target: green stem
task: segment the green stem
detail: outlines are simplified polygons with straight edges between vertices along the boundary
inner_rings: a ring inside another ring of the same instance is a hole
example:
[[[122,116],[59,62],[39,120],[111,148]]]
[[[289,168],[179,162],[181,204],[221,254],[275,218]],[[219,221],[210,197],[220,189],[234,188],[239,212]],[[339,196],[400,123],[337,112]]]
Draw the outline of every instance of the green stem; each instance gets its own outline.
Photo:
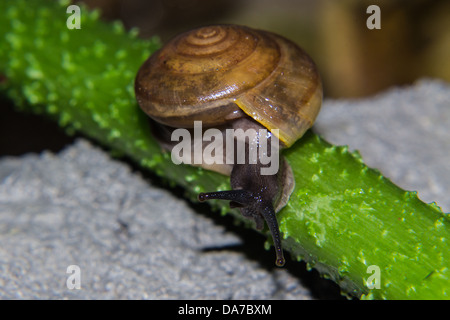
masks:
[[[309,131],[300,141],[284,153],[294,170],[296,187],[288,205],[278,215],[284,246],[295,259],[302,259],[328,277],[340,284],[345,293],[365,298],[411,299],[443,299],[450,297],[450,277],[449,262],[450,219],[434,204],[425,204],[418,199],[416,193],[401,190],[378,172],[365,166],[358,154],[348,152],[348,148],[332,146]],[[81,7],[81,29],[67,30],[66,23],[68,2],[6,0],[0,1],[0,35],[4,40],[0,48],[0,71],[6,77],[0,89],[13,100],[19,109],[49,116],[70,132],[78,131],[106,146],[132,158],[144,168],[151,170],[169,182],[184,187],[189,197],[194,200],[199,192],[229,189],[229,180],[220,174],[184,165],[173,165],[168,154],[162,153],[150,134],[146,117],[139,109],[134,98],[133,79],[140,65],[160,44],[155,38],[148,41],[137,39],[136,32],[126,33],[120,23],[105,23],[99,20],[97,12],[89,12],[85,7]],[[380,288],[369,289],[365,281],[372,275],[380,272]],[[230,211],[225,203],[216,200],[211,206],[221,209],[223,213]],[[247,222],[237,211],[231,212],[238,220]]]

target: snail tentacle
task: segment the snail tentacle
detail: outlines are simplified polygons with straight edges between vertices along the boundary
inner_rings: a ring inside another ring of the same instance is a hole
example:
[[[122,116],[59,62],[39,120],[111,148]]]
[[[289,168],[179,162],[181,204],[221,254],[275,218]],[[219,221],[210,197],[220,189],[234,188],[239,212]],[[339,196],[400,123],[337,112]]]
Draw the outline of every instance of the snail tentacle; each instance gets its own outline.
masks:
[[[281,238],[274,208],[271,203],[263,205],[262,214],[268,226],[272,236],[274,244],[276,255],[276,265],[280,267],[284,266],[285,260],[283,253],[281,242]]]

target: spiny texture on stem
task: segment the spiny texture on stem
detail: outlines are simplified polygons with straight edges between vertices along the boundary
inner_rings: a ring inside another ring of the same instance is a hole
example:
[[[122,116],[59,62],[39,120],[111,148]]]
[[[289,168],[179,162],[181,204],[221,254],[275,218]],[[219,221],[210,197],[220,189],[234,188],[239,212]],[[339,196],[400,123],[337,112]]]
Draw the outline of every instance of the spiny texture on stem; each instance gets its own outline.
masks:
[[[357,154],[348,152],[347,147],[334,147],[310,132],[291,148],[285,150],[284,154],[291,165],[295,176],[296,186],[288,204],[278,215],[280,229],[283,234],[283,245],[295,259],[303,259],[312,267],[341,285],[345,293],[365,298],[410,299],[444,299],[450,296],[449,244],[450,238],[450,223],[448,215],[443,213],[438,206],[421,202],[415,193],[402,190],[383,177],[380,173],[365,166]],[[140,110],[134,98],[133,81],[139,66],[160,44],[154,39],[148,41],[137,39],[135,30],[127,34],[120,23],[105,23],[99,20],[99,12],[89,12],[85,7],[81,8],[81,29],[68,30],[66,26],[68,1],[0,1],[0,34],[3,40],[0,50],[1,91],[12,99],[19,109],[49,116],[70,132],[78,131],[115,150],[132,158],[144,168],[150,169],[170,183],[183,186],[192,200],[201,192],[230,189],[228,178],[216,173],[184,165],[174,165],[167,153],[163,153],[151,136],[146,117]],[[226,202],[212,201],[212,205],[224,213],[229,211]],[[376,278],[379,270],[379,289],[366,282],[369,278]],[[237,220],[247,222],[236,210],[230,210]]]

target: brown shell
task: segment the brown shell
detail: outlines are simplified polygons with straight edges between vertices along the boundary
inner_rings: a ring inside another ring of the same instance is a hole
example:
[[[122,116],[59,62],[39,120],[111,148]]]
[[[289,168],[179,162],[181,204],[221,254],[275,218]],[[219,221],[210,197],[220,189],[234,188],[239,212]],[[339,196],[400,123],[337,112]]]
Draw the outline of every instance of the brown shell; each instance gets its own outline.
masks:
[[[270,130],[279,129],[278,138],[287,146],[291,145],[311,127],[320,109],[322,98],[322,86],[315,64],[305,52],[289,40],[272,33],[234,25],[217,25],[201,28],[181,34],[172,40],[150,57],[140,69],[137,75],[135,85],[136,96],[140,106],[150,117],[159,122],[174,127],[192,127],[194,120],[202,120],[204,127],[217,125],[231,119],[248,115]]]

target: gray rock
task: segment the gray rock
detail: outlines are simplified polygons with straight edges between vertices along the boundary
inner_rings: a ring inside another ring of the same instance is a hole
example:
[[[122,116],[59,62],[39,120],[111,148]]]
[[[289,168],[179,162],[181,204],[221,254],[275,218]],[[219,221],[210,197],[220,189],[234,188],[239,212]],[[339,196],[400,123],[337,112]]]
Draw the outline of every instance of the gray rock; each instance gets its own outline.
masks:
[[[68,298],[85,299],[229,299],[311,298],[310,293],[300,285],[300,281],[285,270],[269,270],[246,258],[243,253],[230,250],[209,251],[202,249],[214,247],[230,247],[241,244],[240,238],[212,220],[193,211],[184,200],[178,199],[168,191],[152,186],[138,174],[132,172],[126,164],[113,160],[105,153],[86,141],[80,140],[59,154],[44,153],[40,155],[31,154],[18,158],[5,158],[0,163],[0,267],[0,299],[19,298],[62,299]],[[66,282],[69,276],[66,272],[70,265],[79,266],[81,273],[81,289],[68,289]]]

